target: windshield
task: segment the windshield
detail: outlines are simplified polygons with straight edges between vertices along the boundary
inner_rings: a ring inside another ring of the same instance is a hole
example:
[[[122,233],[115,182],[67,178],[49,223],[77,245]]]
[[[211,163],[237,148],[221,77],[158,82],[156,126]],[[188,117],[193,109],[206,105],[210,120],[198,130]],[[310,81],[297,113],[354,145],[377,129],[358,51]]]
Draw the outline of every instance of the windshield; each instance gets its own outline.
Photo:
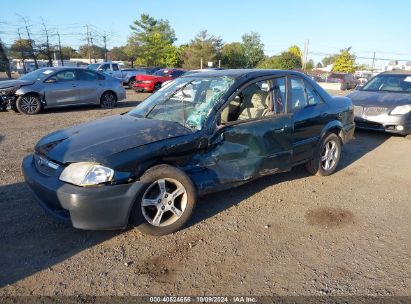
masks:
[[[162,69],[160,70],[159,70],[153,73],[153,75],[158,76],[163,76],[168,75],[166,74],[170,71],[166,69]]]
[[[87,69],[94,70],[95,70],[102,64],[89,64],[87,67]]]
[[[24,75],[19,78],[20,80],[31,81],[43,80],[44,79],[55,71],[50,69],[44,68],[41,69],[39,69]]]
[[[364,86],[362,90],[367,91],[380,91],[403,92],[411,92],[411,75],[378,75],[372,79]]]
[[[148,98],[129,113],[129,115],[159,120],[163,120],[175,122],[194,130],[200,130],[203,126],[203,124],[213,108],[228,90],[235,80],[225,76],[223,77],[195,78],[186,77],[177,79],[169,83]]]

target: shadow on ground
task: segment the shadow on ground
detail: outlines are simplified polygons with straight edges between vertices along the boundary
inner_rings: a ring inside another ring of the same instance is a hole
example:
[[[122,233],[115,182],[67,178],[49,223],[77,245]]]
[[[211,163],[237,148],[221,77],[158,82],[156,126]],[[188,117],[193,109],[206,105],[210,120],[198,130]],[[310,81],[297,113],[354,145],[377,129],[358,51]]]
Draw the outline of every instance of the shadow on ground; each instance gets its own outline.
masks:
[[[83,231],[68,227],[53,220],[39,207],[32,197],[27,186],[23,182],[9,185],[0,186],[0,287],[14,283],[39,271],[44,270],[71,257],[76,254],[112,238],[123,231]],[[274,184],[308,177],[308,173],[304,170],[304,166],[298,166],[289,172],[260,178],[240,187],[219,193],[208,195],[200,199],[194,214],[187,227],[191,226],[223,211]],[[344,147],[343,157],[339,170],[343,170],[348,166],[376,148],[389,138],[389,135],[367,132],[357,132],[355,140]]]

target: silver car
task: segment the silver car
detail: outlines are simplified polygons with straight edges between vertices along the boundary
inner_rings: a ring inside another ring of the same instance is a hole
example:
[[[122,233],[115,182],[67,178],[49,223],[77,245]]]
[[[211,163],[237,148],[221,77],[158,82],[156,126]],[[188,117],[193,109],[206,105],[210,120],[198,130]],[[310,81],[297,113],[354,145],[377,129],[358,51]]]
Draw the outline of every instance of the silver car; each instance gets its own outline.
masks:
[[[14,111],[26,114],[38,114],[42,109],[49,108],[62,107],[74,105],[95,104],[105,108],[111,108],[115,106],[117,101],[125,99],[126,92],[119,80],[110,76],[86,69],[78,68],[74,68],[53,67],[39,69],[23,76],[16,80],[0,81],[0,108],[4,109],[9,105]]]

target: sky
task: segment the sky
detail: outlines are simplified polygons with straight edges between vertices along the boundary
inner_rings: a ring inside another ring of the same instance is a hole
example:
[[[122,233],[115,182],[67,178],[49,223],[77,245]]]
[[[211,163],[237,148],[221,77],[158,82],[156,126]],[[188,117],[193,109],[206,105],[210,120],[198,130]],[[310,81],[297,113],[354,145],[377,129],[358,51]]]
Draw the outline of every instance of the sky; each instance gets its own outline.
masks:
[[[27,19],[34,38],[41,36],[41,17],[52,32],[60,31],[63,45],[70,45],[76,48],[86,41],[86,24],[88,24],[96,44],[102,44],[101,34],[107,33],[109,47],[124,45],[131,33],[129,26],[144,12],[158,19],[167,19],[177,35],[176,45],[187,43],[200,31],[205,29],[212,35],[221,37],[225,43],[240,41],[243,34],[253,31],[260,34],[267,55],[276,55],[295,43],[303,49],[305,40],[309,41],[308,57],[318,61],[326,55],[336,53],[341,49],[351,46],[360,63],[370,63],[375,51],[377,59],[411,60],[411,47],[410,22],[411,0],[356,0],[314,0],[310,1],[298,0],[279,1],[275,0],[254,1],[246,0],[145,0],[81,0],[60,1],[42,0],[1,0],[1,11],[8,13],[0,15],[0,38],[9,44],[17,37],[17,28],[23,29],[22,16]],[[56,43],[57,36],[51,38]],[[383,61],[377,60],[377,65]]]

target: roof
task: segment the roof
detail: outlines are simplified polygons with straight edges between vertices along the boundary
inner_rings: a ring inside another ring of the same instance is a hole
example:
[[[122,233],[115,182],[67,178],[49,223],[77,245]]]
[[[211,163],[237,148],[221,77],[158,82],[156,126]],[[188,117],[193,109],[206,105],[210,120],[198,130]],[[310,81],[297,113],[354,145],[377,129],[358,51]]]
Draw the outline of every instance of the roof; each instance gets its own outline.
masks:
[[[259,69],[228,69],[224,70],[209,70],[199,73],[187,73],[187,75],[181,77],[215,77],[224,76],[231,77],[236,79],[242,77],[258,77],[274,75],[281,75],[285,73],[287,74],[302,75],[302,73],[296,71],[288,70],[281,70]]]
[[[389,71],[383,72],[380,74],[389,75],[411,75],[411,70],[393,70]]]

